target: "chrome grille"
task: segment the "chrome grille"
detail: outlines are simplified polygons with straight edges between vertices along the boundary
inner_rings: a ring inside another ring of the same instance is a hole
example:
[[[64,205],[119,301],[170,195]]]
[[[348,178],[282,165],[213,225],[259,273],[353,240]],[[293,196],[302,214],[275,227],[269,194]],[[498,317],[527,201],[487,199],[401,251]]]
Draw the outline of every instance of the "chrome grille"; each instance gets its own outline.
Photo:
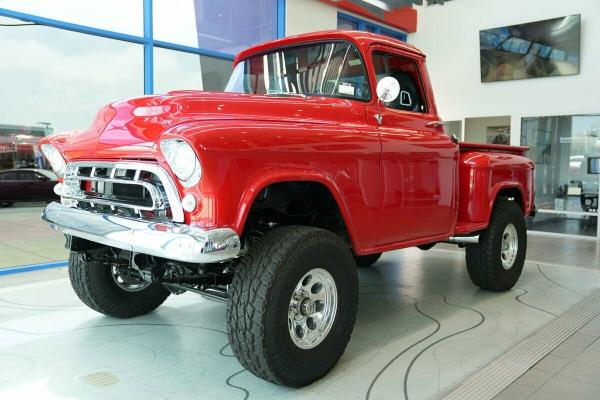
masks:
[[[86,161],[69,163],[65,172],[62,193],[62,200],[63,204],[73,207],[97,212],[147,220],[183,222],[183,211],[177,189],[172,179],[158,164],[135,162],[100,162]]]

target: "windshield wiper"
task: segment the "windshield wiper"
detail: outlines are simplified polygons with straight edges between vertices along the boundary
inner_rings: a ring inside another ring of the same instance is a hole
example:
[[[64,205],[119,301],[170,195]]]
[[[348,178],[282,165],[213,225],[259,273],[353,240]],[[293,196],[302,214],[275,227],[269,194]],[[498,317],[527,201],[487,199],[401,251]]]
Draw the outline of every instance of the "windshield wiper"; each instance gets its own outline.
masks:
[[[266,95],[268,96],[272,96],[291,97],[300,97],[305,99],[309,97],[308,95],[302,93],[282,92],[267,92]]]

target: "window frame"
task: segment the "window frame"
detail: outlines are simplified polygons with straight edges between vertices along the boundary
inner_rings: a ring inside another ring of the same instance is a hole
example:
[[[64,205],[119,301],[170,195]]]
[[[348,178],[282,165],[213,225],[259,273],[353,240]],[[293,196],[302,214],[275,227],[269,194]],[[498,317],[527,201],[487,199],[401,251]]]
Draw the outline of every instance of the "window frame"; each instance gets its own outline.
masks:
[[[377,75],[375,70],[374,57],[374,53],[383,53],[404,59],[415,65],[419,81],[415,82],[420,90],[423,103],[425,107],[425,112],[402,110],[388,107],[383,105],[386,110],[391,110],[396,112],[416,114],[417,115],[431,115],[432,105],[430,101],[423,77],[423,70],[420,63],[415,58],[400,50],[383,45],[375,44],[369,48],[369,53],[371,68],[370,72],[373,77],[374,86],[376,91],[377,81]]]

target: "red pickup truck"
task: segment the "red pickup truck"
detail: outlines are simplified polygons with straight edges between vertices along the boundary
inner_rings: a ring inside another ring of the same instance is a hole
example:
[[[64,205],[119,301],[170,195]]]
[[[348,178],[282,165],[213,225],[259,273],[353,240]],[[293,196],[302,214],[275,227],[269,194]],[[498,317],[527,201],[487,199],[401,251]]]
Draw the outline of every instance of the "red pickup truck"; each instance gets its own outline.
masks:
[[[101,109],[91,127],[82,132],[58,134],[42,140],[42,149],[63,181],[57,189],[62,202],[49,204],[43,214],[44,220],[65,233],[70,250],[69,273],[74,290],[85,304],[103,314],[124,318],[145,314],[159,306],[170,295],[188,291],[227,301],[226,315],[230,345],[241,364],[255,375],[278,384],[299,387],[321,378],[337,363],[350,339],[358,304],[357,268],[373,265],[383,252],[414,246],[426,249],[441,241],[465,246],[467,270],[475,285],[493,291],[508,291],[520,277],[526,253],[526,216],[533,214],[533,163],[524,156],[524,147],[459,143],[445,132],[436,108],[422,52],[404,42],[365,32],[327,31],[285,38],[255,46],[236,55],[233,72],[225,92],[180,91],[114,102]]]

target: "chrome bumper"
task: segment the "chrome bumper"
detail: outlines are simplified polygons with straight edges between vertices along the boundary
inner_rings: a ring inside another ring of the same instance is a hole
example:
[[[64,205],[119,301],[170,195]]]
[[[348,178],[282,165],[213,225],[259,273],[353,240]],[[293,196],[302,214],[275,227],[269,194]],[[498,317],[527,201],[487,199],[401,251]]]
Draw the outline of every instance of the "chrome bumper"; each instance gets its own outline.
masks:
[[[102,214],[69,207],[53,202],[46,207],[42,214],[42,219],[50,223],[51,227],[70,235],[109,246],[172,260],[193,263],[214,263],[234,258],[240,253],[240,241],[236,232],[228,228],[223,228],[212,230],[205,230],[181,224],[171,223],[154,223]]]

